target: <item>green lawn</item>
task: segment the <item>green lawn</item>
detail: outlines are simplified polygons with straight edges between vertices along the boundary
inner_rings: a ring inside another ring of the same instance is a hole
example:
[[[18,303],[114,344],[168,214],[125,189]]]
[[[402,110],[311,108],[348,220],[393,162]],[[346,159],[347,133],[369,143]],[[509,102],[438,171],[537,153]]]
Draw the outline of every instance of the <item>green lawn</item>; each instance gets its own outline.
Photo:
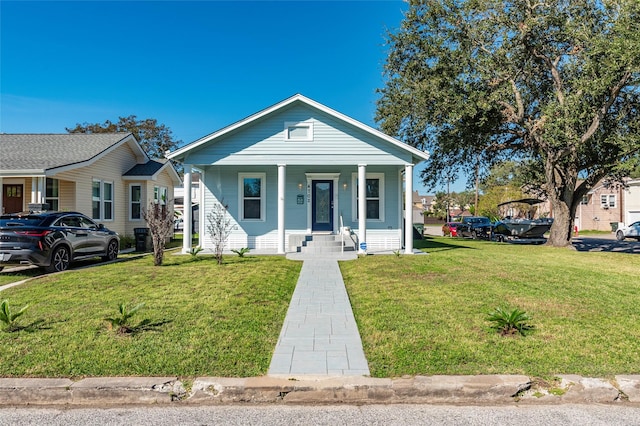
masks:
[[[423,244],[430,254],[423,256],[369,256],[354,262],[342,262],[341,268],[357,320],[372,375],[378,377],[442,374],[522,374],[543,377],[566,373],[574,373],[589,376],[606,376],[623,373],[640,374],[640,256],[631,254],[579,252],[542,246],[524,246],[440,237],[426,240]],[[525,337],[502,337],[490,329],[486,314],[503,304],[519,307],[531,315],[535,331]]]
[[[2,347],[0,354],[0,377],[68,377],[129,375],[224,376],[254,376],[266,373],[301,266],[300,262],[288,261],[282,257],[225,257],[225,264],[219,267],[211,256],[193,261],[191,257],[166,255],[164,267],[154,267],[152,257],[38,278],[26,284],[0,292],[0,300],[8,299],[14,309],[31,304],[19,322],[27,328],[13,333],[0,332]],[[119,336],[108,329],[104,318],[116,315],[118,304],[123,302],[131,306],[142,302],[146,305],[132,318],[133,326],[144,320],[150,324],[133,335]]]
[[[640,255],[613,253],[587,253],[541,246],[524,246],[438,237],[423,241],[428,256],[371,256],[340,263],[373,377],[443,374],[522,374],[544,378],[565,372],[598,377],[624,373],[640,375]],[[225,265],[217,266],[213,257],[167,256],[163,267],[152,267],[152,257],[40,277],[28,283],[0,292],[0,300],[8,299],[14,309],[31,304],[19,322],[26,328],[14,333],[0,332],[0,377],[69,377],[125,375],[228,376],[252,376],[265,374],[302,264],[279,257],[225,257]],[[490,329],[485,315],[503,303],[518,307],[530,314],[535,330],[526,337],[502,337]],[[144,301],[145,305],[133,318],[134,326],[145,319],[151,325],[132,335],[120,336],[109,330],[103,318],[114,316],[121,301],[133,306]]]

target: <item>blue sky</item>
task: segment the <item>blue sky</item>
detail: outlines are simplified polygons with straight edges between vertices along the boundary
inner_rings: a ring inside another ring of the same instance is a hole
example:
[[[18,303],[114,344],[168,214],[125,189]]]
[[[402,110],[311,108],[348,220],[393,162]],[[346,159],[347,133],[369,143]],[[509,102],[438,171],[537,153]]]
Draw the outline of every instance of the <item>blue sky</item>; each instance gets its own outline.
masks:
[[[0,8],[0,133],[62,133],[77,123],[115,121],[121,116],[135,115],[139,118],[154,118],[171,128],[176,139],[188,143],[293,95],[299,93],[374,127],[376,89],[384,85],[382,70],[386,56],[385,33],[398,28],[408,5],[401,1],[232,1],[135,1],[2,1]],[[427,192],[416,183],[415,188]]]

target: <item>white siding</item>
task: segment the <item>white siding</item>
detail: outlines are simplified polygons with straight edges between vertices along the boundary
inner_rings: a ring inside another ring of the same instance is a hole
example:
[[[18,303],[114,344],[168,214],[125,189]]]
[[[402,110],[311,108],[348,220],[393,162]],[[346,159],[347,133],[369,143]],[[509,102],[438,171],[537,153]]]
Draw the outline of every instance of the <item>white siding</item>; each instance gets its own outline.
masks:
[[[624,216],[625,224],[628,225],[640,219],[640,179],[629,182],[629,187],[625,191],[625,199]]]

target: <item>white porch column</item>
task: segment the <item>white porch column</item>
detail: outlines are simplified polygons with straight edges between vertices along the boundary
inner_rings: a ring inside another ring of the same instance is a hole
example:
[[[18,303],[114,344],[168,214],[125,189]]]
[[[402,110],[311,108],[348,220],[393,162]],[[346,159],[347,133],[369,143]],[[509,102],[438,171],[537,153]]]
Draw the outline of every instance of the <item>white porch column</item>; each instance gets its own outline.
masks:
[[[359,228],[358,237],[359,242],[358,253],[366,253],[366,251],[359,245],[366,242],[366,164],[359,164],[358,167],[358,230]]]
[[[32,177],[31,201],[31,203],[43,203],[45,196],[45,177]]]
[[[38,178],[36,177],[32,177],[31,182],[32,183],[31,188],[31,199],[30,203],[37,203]]]
[[[405,167],[405,254],[413,254],[413,205],[412,201],[413,185],[413,164],[406,164]]]
[[[182,253],[186,254],[191,251],[192,229],[192,191],[191,186],[192,170],[192,166],[188,164],[184,164],[183,192],[184,196],[183,204],[184,208],[183,215],[183,244]],[[200,209],[204,208],[201,204]]]
[[[282,164],[278,164],[278,237],[277,254],[285,254],[285,210],[286,206],[285,204],[286,182],[286,165]]]

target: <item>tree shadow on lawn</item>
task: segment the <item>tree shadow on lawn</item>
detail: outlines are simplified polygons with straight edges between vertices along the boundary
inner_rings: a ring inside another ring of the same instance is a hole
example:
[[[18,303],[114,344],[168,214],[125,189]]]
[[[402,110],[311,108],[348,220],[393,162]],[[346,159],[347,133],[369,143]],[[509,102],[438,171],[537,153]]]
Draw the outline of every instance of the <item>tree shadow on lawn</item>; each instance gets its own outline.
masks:
[[[178,267],[190,264],[191,263],[206,262],[210,262],[214,266],[219,266],[216,259],[214,255],[209,253],[202,255],[198,255],[189,259],[186,258],[182,261],[174,263],[173,262],[163,263],[160,267]],[[246,255],[242,257],[236,255],[226,254],[223,257],[223,261],[221,266],[228,265],[232,265],[242,263],[256,262],[260,261],[260,256],[250,256]]]
[[[440,239],[436,240],[429,236],[425,236],[422,240],[414,240],[413,248],[418,249],[427,249],[427,251],[443,251],[457,249],[466,249],[475,250],[478,248],[470,247],[465,245],[453,244],[449,244],[444,242]],[[463,241],[462,239],[458,239],[455,241]]]
[[[150,331],[161,331],[160,328],[165,325],[173,322],[173,320],[165,319],[156,322],[152,322],[148,319],[143,319],[140,323],[136,325],[131,327],[128,334],[134,336],[143,332]]]
[[[24,332],[31,333],[42,330],[50,330],[52,327],[46,324],[46,321],[43,319],[39,319],[27,325],[16,325],[12,328],[10,332]]]

